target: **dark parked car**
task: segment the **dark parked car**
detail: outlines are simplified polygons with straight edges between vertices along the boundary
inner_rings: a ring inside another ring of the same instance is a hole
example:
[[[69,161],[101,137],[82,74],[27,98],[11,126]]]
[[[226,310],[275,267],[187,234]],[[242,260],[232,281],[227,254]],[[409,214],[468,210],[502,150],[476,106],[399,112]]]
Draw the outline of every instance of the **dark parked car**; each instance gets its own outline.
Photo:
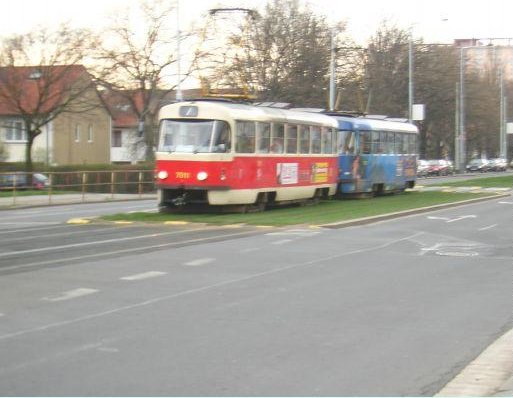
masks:
[[[28,177],[29,174],[25,173],[12,173],[4,174],[0,173],[0,189],[4,190],[9,189],[16,187],[16,189],[46,189],[49,185],[49,181],[48,177],[40,173],[36,173],[32,174],[32,182],[29,184]]]
[[[473,159],[466,165],[466,170],[472,172],[485,172],[489,171],[489,161],[485,159]]]
[[[497,158],[493,159],[490,159],[489,164],[489,169],[495,171],[506,171],[507,167],[508,167],[506,159],[502,158]]]

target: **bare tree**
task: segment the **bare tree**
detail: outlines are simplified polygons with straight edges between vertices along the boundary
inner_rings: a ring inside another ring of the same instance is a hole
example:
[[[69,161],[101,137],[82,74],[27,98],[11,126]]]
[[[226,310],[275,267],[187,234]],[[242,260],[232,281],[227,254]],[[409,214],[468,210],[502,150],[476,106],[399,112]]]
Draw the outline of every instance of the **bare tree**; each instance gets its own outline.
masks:
[[[142,19],[132,20],[128,11],[114,19],[112,24],[105,33],[103,43],[99,48],[97,53],[98,69],[97,75],[102,75],[102,84],[109,90],[114,91],[116,96],[122,96],[139,120],[139,132],[141,136],[139,143],[146,146],[146,160],[152,160],[155,141],[155,116],[162,102],[177,85],[176,78],[170,79],[173,72],[171,67],[177,63],[177,56],[175,49],[177,37],[174,22],[171,18],[175,7],[168,1],[142,1],[139,9]],[[183,81],[191,72],[190,71],[180,74]],[[186,39],[186,35],[181,35],[181,40]]]
[[[238,49],[230,58],[225,59],[210,80],[216,79],[232,87],[248,86],[261,100],[290,102],[302,106],[325,106],[327,102],[328,73],[330,56],[331,28],[324,17],[315,15],[307,6],[301,5],[298,0],[274,0],[267,3],[259,18],[246,18],[240,28],[240,32],[229,38],[227,49],[237,45]],[[344,24],[339,24],[336,29],[339,33],[344,31]]]
[[[89,111],[98,106],[93,97],[97,95],[94,82],[82,64],[96,43],[95,37],[87,30],[70,29],[66,24],[53,31],[43,28],[24,34],[14,35],[2,40],[0,56],[0,103],[4,114],[14,115],[22,119],[27,140],[25,154],[26,170],[32,171],[32,146],[35,139],[41,132],[41,128],[63,113],[81,113]]]

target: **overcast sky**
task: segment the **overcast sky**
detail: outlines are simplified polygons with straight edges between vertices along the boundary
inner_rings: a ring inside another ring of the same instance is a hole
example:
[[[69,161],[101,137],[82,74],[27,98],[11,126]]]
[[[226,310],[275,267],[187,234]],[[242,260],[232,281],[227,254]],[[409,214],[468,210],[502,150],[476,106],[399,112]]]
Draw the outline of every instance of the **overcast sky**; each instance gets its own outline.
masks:
[[[414,36],[421,36],[428,42],[450,42],[456,38],[513,37],[513,0],[488,0],[484,1],[468,0],[308,0],[315,13],[326,15],[330,21],[343,20],[347,21],[349,34],[362,45],[374,33],[380,22],[385,18],[406,29],[413,25]],[[39,25],[50,26],[66,21],[70,22],[75,26],[97,29],[106,23],[108,14],[113,12],[117,9],[135,6],[139,0],[0,0],[0,37],[14,32],[21,33],[30,30]],[[180,0],[180,12],[184,27],[194,20],[199,25],[210,8],[223,6],[228,7],[240,6],[258,8],[265,4],[265,0]],[[168,0],[174,4],[178,0]]]

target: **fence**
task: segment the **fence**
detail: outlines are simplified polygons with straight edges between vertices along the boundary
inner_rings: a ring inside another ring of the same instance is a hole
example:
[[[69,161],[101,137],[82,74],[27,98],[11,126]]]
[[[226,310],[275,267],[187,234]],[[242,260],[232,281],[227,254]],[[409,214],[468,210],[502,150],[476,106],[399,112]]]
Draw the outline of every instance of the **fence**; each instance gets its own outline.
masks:
[[[50,204],[57,201],[59,197],[74,195],[76,201],[88,202],[94,199],[113,200],[118,200],[130,198],[142,198],[148,194],[155,194],[155,188],[153,170],[129,170],[127,171],[87,171],[65,172],[30,173],[22,172],[0,172],[0,197],[5,203],[5,198],[10,198],[11,205],[16,205],[22,198],[31,197],[48,197],[46,202]]]

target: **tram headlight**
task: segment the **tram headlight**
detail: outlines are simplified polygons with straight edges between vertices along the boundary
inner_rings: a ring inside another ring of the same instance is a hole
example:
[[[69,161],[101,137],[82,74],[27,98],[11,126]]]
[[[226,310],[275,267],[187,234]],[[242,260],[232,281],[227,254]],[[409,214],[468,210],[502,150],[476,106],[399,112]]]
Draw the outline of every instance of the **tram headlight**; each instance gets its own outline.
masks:
[[[203,171],[200,171],[199,173],[198,171],[197,178],[199,181],[203,181],[207,179],[208,177],[208,176],[207,172]]]
[[[167,178],[168,177],[168,173],[169,172],[162,170],[157,173],[157,178],[161,180],[163,180]]]

